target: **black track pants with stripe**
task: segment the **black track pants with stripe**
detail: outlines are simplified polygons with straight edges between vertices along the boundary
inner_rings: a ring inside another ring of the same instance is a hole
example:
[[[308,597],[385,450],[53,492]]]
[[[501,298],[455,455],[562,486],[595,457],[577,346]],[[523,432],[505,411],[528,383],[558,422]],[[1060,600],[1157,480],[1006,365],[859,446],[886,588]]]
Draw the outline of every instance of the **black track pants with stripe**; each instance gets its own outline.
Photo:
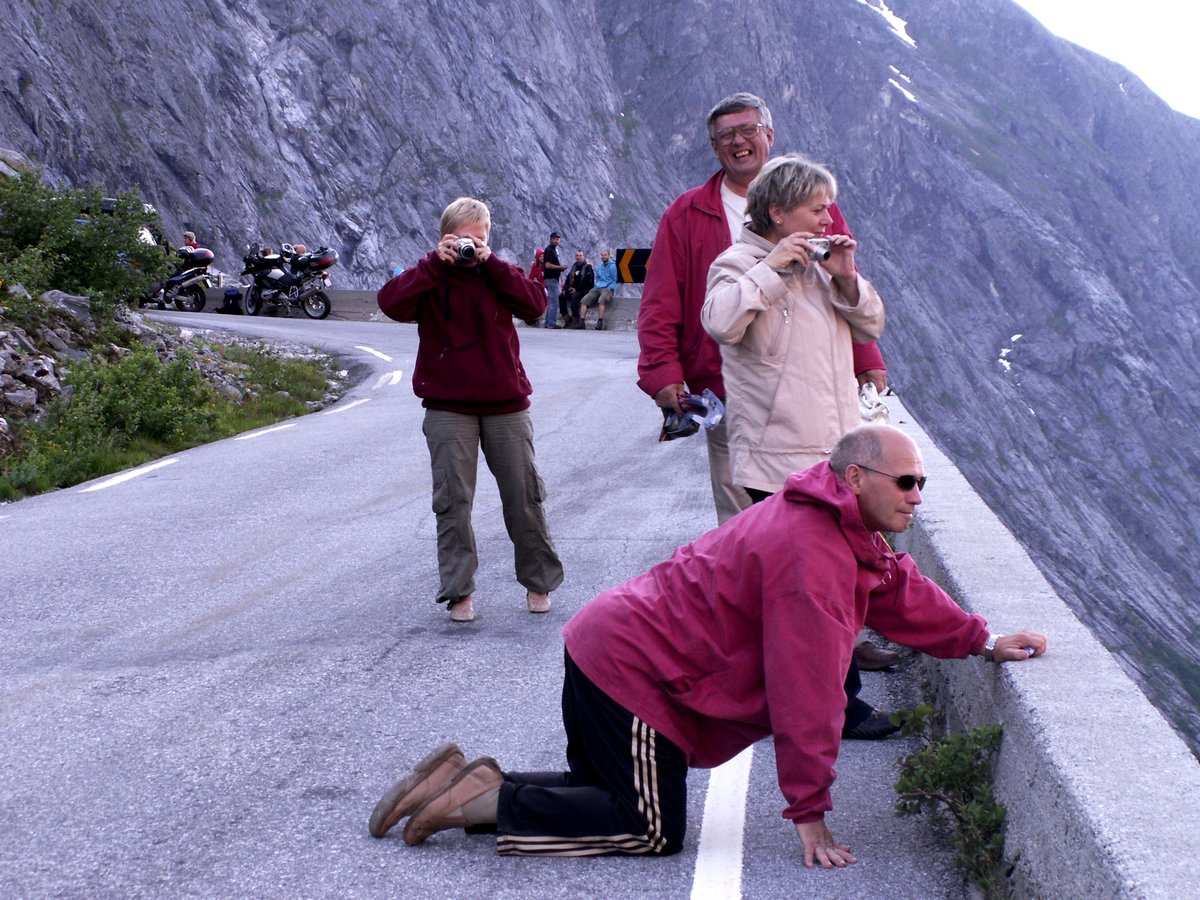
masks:
[[[583,856],[610,854],[671,854],[681,851],[686,827],[686,757],[678,747],[607,696],[584,675],[567,654],[562,703],[567,740],[568,773],[507,773],[499,797],[497,846],[502,855]]]

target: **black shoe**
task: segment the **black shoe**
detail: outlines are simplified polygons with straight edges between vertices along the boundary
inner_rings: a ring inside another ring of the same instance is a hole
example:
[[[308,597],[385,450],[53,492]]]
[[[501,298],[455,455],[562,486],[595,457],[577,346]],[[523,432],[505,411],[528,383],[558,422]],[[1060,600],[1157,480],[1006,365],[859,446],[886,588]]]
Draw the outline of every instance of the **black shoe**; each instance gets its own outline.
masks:
[[[886,738],[900,730],[899,726],[892,724],[887,714],[877,710],[873,710],[868,717],[850,729],[844,728],[842,734],[843,739],[858,740],[878,740]]]

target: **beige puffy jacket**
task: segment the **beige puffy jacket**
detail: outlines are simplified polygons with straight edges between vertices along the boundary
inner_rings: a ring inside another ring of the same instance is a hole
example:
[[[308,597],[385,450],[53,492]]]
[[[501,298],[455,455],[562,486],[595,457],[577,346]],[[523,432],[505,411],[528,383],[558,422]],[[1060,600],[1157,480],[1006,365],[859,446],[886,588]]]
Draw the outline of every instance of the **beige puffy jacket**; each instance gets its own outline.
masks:
[[[884,306],[873,286],[859,275],[859,301],[853,308],[845,303],[827,271],[815,262],[778,272],[763,261],[775,244],[744,228],[739,240],[715,260],[710,270],[701,320],[706,330],[721,345],[733,483],[769,492],[779,492],[789,474],[827,459],[834,443],[848,430],[860,423],[852,343],[878,339],[884,328]]]

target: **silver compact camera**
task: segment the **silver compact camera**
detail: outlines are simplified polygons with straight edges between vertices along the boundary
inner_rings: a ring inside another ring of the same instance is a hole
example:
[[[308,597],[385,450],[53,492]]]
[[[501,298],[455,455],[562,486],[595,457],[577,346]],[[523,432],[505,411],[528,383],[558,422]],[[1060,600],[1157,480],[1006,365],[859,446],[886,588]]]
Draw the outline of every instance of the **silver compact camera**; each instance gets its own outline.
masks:
[[[456,255],[458,263],[467,262],[474,260],[476,256],[476,247],[474,241],[468,237],[458,238],[455,244]]]
[[[812,248],[809,253],[809,260],[828,260],[831,254],[830,249],[831,243],[828,238],[808,238],[807,241]]]

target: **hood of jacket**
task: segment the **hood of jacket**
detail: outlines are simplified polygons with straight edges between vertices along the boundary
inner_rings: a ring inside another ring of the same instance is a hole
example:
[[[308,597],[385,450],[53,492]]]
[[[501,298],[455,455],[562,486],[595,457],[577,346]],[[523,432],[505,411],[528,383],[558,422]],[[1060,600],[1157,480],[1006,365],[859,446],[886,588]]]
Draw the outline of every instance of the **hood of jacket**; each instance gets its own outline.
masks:
[[[828,460],[788,476],[783,491],[784,498],[789,502],[826,507],[834,517],[847,542],[860,563],[872,569],[884,569],[890,553],[884,551],[876,539],[876,533],[868,530],[862,520],[856,496],[847,483],[832,470]]]

